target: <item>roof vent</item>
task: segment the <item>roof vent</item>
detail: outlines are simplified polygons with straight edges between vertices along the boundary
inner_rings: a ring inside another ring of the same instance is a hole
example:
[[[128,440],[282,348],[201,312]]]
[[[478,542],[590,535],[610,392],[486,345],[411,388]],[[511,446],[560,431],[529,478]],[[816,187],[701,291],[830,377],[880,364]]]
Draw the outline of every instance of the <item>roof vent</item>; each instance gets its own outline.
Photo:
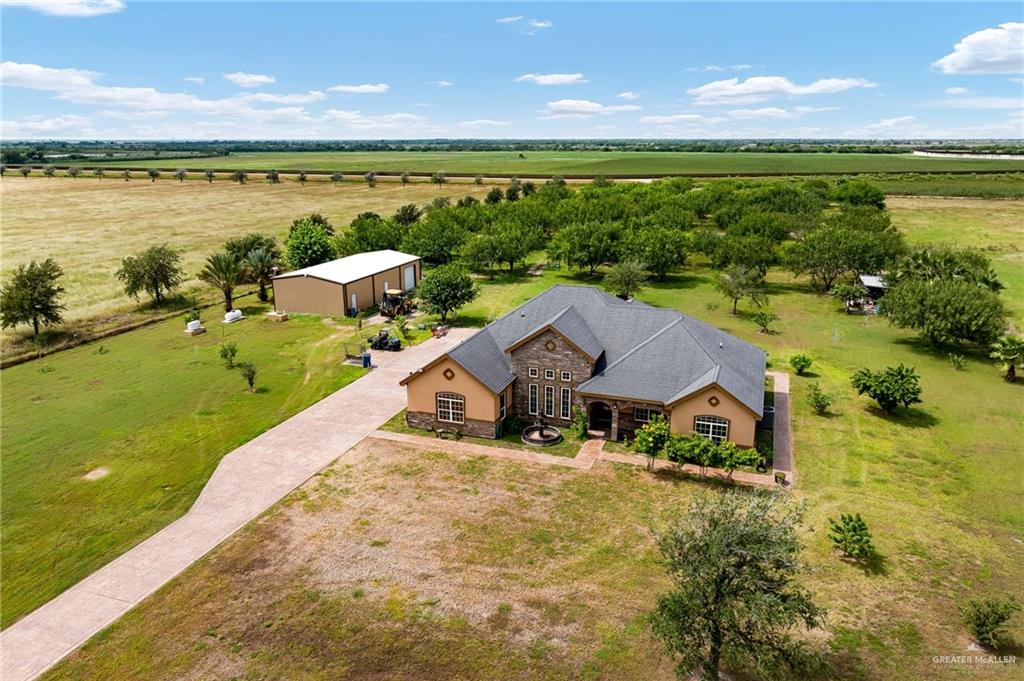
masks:
[[[725,347],[723,345],[723,342],[719,342],[719,347],[721,348]]]

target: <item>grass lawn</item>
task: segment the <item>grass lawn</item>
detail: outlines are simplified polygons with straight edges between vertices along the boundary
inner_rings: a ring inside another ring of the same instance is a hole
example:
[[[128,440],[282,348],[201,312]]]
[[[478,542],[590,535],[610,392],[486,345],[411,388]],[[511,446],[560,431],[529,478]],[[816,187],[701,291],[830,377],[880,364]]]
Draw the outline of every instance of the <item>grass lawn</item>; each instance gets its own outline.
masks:
[[[249,170],[336,170],[357,172],[378,171],[400,172],[407,171],[424,172],[530,174],[594,175],[684,173],[759,173],[782,174],[788,172],[899,172],[958,170],[1024,170],[1024,160],[954,159],[922,157],[909,154],[757,153],[594,151],[525,151],[520,159],[519,151],[417,152],[240,152],[229,156],[198,159],[130,162],[118,161],[80,163],[87,167],[103,165],[168,168],[243,168]]]
[[[352,335],[353,327],[297,316],[282,324],[261,317],[264,307],[247,307],[247,320],[227,326],[217,323],[218,310],[206,313],[208,333],[191,338],[182,335],[183,316],[3,371],[2,430],[2,536],[3,626],[34,609],[182,514],[189,507],[224,454],[362,375],[363,369],[344,365],[342,343]],[[238,360],[257,364],[257,394],[248,393],[239,372],[226,369],[218,356],[219,344],[231,340],[239,346]],[[82,476],[101,467],[109,473],[91,482]]]
[[[240,186],[227,181],[190,180],[181,184],[170,177],[151,183],[140,178],[128,183],[118,179],[19,177],[6,176],[0,180],[0,200],[4,206],[0,219],[4,251],[2,281],[18,265],[52,256],[64,270],[66,319],[83,319],[111,313],[131,304],[115,275],[123,257],[150,246],[164,242],[183,251],[181,264],[190,278],[185,287],[198,284],[194,278],[208,255],[218,250],[226,239],[255,231],[283,238],[294,218],[320,211],[337,227],[346,226],[357,214],[371,210],[387,216],[406,203],[426,204],[438,196],[461,196],[472,194],[482,199],[488,188],[465,184],[438,188],[421,182],[405,188],[389,182],[372,189],[361,183],[347,183],[337,187],[321,181],[303,186],[293,182],[271,185],[259,181]]]
[[[487,446],[507,448],[573,458],[577,455],[584,443],[576,439],[568,428],[561,428],[563,439],[560,443],[544,447],[540,447],[523,443],[520,431],[505,433],[500,438],[494,439],[485,438],[469,435],[463,435],[460,440],[466,442]],[[402,410],[383,425],[380,430],[416,435],[426,437],[434,437],[429,431],[410,427],[405,420],[406,411]]]

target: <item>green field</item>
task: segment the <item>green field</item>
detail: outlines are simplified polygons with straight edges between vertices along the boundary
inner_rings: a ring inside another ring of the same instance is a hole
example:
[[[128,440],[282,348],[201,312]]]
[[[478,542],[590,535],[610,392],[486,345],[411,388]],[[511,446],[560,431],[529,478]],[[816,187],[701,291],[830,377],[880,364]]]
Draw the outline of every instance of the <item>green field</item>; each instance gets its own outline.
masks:
[[[193,338],[182,336],[182,317],[2,371],[2,456],[2,625],[41,605],[187,511],[223,455],[363,374],[363,370],[339,363],[343,342],[352,335],[353,326],[323,323],[319,318],[295,318],[281,325],[262,318],[263,306],[243,307],[250,319],[230,326],[218,324],[219,310],[214,307],[205,315],[210,332]],[[239,346],[238,361],[253,361],[258,367],[257,394],[249,394],[238,371],[226,369],[218,357],[218,345],[229,339]],[[81,477],[100,466],[110,471],[104,478],[89,482]]]
[[[501,668],[528,678],[675,678],[639,618],[663,583],[647,528],[680,507],[699,484],[601,465],[591,473],[560,472],[505,462],[420,455],[371,441],[365,466],[343,459],[56,668],[49,678],[100,678],[114,673],[161,678],[274,675],[301,668],[306,678],[360,678],[385,660],[395,665],[391,678],[491,678]],[[790,354],[808,350],[816,360],[807,377],[793,377],[796,498],[807,504],[807,584],[829,611],[829,637],[814,639],[834,666],[827,678],[960,678],[956,669],[935,666],[931,656],[963,654],[968,643],[956,609],[969,597],[1023,592],[1024,476],[1019,464],[1024,384],[1009,385],[983,353],[969,352],[966,370],[954,371],[946,357],[878,317],[844,315],[836,304],[783,273],[770,274],[771,309],[780,316],[776,335],[759,335],[747,305],[736,318],[712,285],[714,273],[699,263],[640,294],[646,302],[686,311],[769,350],[773,369],[786,369]],[[850,374],[861,366],[877,368],[900,362],[917,367],[925,401],[908,413],[886,418],[849,387]],[[594,279],[561,269],[536,277],[504,274],[481,282],[482,296],[459,317],[463,323],[482,323],[556,283],[598,283]],[[868,570],[838,560],[825,534],[826,519],[842,512],[862,512],[882,556]],[[815,416],[804,400],[814,381],[837,398],[830,417]],[[1014,678],[1015,667],[986,668],[986,678]],[[1021,618],[1010,628],[1017,641],[1024,639]],[[923,238],[932,226],[908,227]]]
[[[772,174],[803,173],[842,173],[1000,170],[1005,171],[1024,171],[1024,160],[949,159],[912,156],[908,154],[769,153],[658,152],[601,151],[527,152],[517,152],[271,152],[237,153],[226,157],[138,162],[134,167],[154,167],[172,169],[179,167],[263,170],[321,170],[363,172],[443,172],[465,174],[515,174],[525,177],[533,175],[606,175],[711,174],[726,175],[734,173]],[[83,166],[92,167],[102,163],[81,161]],[[125,163],[112,161],[101,164],[119,166]]]

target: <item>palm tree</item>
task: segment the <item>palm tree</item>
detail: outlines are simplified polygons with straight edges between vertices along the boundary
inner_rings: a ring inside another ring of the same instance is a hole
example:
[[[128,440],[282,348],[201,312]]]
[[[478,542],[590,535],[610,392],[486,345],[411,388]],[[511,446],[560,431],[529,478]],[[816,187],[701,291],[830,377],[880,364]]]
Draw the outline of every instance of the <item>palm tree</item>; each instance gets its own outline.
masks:
[[[122,178],[123,177],[125,182],[127,182],[131,180],[131,172],[128,170],[124,170],[122,174]]]
[[[66,172],[67,176],[74,178],[72,179],[77,179],[78,175],[80,174],[81,170],[78,166],[73,166],[68,168]]]
[[[241,170],[237,170],[232,173],[232,180],[240,184],[245,184],[247,180],[247,173]]]
[[[271,184],[275,184],[279,183],[280,179],[279,173],[276,169],[272,169],[266,173],[266,177],[267,181]]]
[[[300,184],[304,185],[306,182],[308,178],[307,173],[304,171],[300,171],[298,174],[297,178],[300,183]]]
[[[184,168],[180,168],[174,171],[174,176],[180,181],[178,182],[183,182],[187,177],[187,172]]]
[[[343,180],[343,173],[339,172],[334,172],[331,176],[331,180],[335,185]]]
[[[43,172],[44,176],[48,178],[52,178],[55,173],[54,167],[48,165],[44,167]]]
[[[280,264],[272,252],[262,248],[251,250],[245,257],[245,264],[252,280],[256,281],[259,286],[258,297],[261,302],[268,301],[267,286]]]
[[[19,171],[22,176],[27,178],[30,173],[32,172],[32,168],[28,166],[24,166],[19,169]]]
[[[400,177],[401,182],[403,186],[407,186],[410,181],[410,172],[403,172]]]
[[[1009,382],[1015,382],[1016,378],[1016,368],[1017,364],[1024,364],[1024,337],[1009,335],[1009,334],[1002,337],[995,342],[992,347],[991,357],[1002,362],[1006,370],[1005,380]]]
[[[440,188],[447,182],[447,179],[444,172],[435,172],[431,178],[431,182],[435,184]]]
[[[233,308],[233,290],[243,279],[245,272],[245,266],[234,255],[226,252],[221,252],[208,257],[204,268],[198,275],[199,279],[221,290],[224,297],[225,309],[229,313]]]
[[[93,169],[93,173],[100,181],[104,177],[105,173],[104,169],[100,167]]]
[[[370,188],[375,187],[376,181],[377,176],[375,171],[370,171],[364,175],[364,179]]]
[[[215,177],[215,174],[213,170],[206,170],[204,174],[205,177],[208,181],[208,183],[212,183]]]

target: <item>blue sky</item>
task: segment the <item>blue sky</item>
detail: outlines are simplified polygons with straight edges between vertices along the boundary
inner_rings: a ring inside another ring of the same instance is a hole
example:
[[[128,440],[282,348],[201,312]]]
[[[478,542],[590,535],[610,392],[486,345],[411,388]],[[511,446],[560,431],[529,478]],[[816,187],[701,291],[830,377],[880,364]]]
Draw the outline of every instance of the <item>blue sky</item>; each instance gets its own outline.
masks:
[[[199,2],[162,3],[121,0],[2,0],[2,113],[4,138],[173,139],[354,139],[464,137],[898,138],[915,137],[1024,138],[1024,12],[1020,3],[698,4],[462,4]]]

